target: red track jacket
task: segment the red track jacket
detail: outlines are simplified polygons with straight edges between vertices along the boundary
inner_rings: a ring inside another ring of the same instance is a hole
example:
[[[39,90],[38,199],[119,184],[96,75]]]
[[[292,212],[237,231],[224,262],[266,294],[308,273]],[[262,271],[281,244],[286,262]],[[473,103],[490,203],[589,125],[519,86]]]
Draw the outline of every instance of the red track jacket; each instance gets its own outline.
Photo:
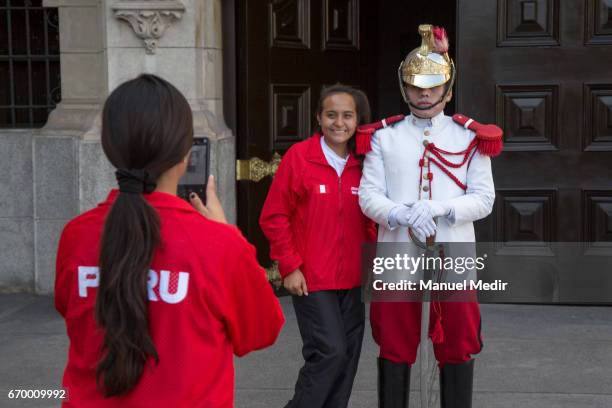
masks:
[[[358,204],[358,190],[361,177],[361,164],[354,156],[350,156],[340,178],[327,161],[320,145],[320,135],[316,134],[306,140],[295,144],[286,152],[276,173],[260,216],[260,226],[270,242],[270,257],[279,261],[279,271],[283,278],[299,267],[304,275],[309,291],[347,289],[361,286],[361,246],[366,240],[376,242],[375,224],[364,216]]]
[[[274,343],[284,322],[282,311],[261,267],[257,263],[254,249],[235,228],[206,219],[187,203],[176,196],[156,192],[144,196],[160,215],[162,241],[155,253],[148,278],[149,329],[159,356],[159,366],[150,359],[137,386],[127,396],[104,399],[96,389],[95,370],[100,355],[102,335],[94,320],[94,308],[98,282],[98,266],[99,243],[104,220],[117,193],[115,189],[104,203],[74,219],[64,228],[58,250],[55,289],[55,306],[65,319],[70,343],[68,360],[63,379],[70,400],[64,406],[87,407],[232,407],[234,378],[233,353],[239,356]]]

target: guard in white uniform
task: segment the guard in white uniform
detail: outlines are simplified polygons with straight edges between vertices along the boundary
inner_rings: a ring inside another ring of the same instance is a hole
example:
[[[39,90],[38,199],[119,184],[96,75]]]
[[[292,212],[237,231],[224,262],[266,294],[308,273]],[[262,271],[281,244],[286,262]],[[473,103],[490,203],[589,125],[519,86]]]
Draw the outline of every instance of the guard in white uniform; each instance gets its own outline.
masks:
[[[495,197],[490,158],[502,152],[501,129],[492,125],[482,125],[462,115],[444,116],[443,107],[451,98],[455,72],[454,63],[447,54],[448,42],[444,29],[422,24],[419,29],[423,41],[421,46],[410,53],[400,65],[398,72],[401,92],[412,113],[406,117],[399,115],[374,124],[363,126],[358,130],[358,153],[367,153],[359,193],[360,206],[365,214],[379,224],[378,242],[410,242],[410,232],[424,240],[442,242],[475,242],[473,222],[491,214]],[[434,344],[434,350],[440,369],[442,407],[471,407],[473,368],[472,356],[481,350],[479,305],[475,302],[442,302],[432,309],[429,334]],[[410,368],[415,361],[420,337],[421,302],[371,302],[371,322],[374,338],[380,347],[378,388],[380,408],[408,407]]]

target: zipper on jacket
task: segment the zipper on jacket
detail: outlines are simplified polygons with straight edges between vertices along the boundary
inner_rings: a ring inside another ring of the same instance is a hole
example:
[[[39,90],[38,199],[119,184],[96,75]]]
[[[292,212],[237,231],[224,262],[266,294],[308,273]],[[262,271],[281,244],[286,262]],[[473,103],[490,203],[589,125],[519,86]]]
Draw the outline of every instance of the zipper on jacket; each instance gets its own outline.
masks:
[[[344,254],[343,247],[343,235],[344,230],[343,217],[342,182],[342,175],[344,174],[344,170],[346,170],[346,166],[342,173],[338,178],[339,203],[339,212],[338,219],[339,217],[340,235],[339,241],[340,245],[339,252],[340,253],[338,271],[336,278],[336,285],[337,287],[338,278],[342,275],[343,271],[342,272],[344,262],[343,255]]]

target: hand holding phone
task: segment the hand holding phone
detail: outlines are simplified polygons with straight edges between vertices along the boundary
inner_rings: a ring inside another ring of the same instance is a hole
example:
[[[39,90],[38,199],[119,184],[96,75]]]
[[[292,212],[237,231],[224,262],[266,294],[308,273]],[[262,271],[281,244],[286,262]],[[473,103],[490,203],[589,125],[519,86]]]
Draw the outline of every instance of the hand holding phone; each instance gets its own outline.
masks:
[[[207,218],[218,222],[227,224],[227,221],[219,199],[216,193],[216,183],[213,175],[210,175],[207,182],[206,189],[206,206],[197,194],[193,192],[190,193],[189,198],[190,203],[203,215]]]
[[[180,197],[191,203],[190,197],[191,193],[197,194],[204,205],[206,205],[206,188],[210,172],[210,163],[209,140],[205,138],[195,138],[191,150],[187,170],[179,182],[177,192]]]

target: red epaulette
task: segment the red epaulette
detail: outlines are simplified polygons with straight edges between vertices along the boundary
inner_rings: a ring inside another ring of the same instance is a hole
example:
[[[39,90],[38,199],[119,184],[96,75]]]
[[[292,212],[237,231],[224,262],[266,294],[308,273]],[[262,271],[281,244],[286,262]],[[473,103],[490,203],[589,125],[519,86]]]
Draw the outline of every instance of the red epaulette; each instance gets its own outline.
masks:
[[[359,126],[356,131],[356,153],[360,155],[364,155],[371,151],[371,139],[374,132],[378,130],[389,126],[404,119],[405,115],[400,114],[386,118],[380,121]]]
[[[494,157],[499,155],[503,149],[503,130],[498,126],[490,124],[482,124],[462,114],[453,114],[453,120],[460,125],[475,132],[478,143],[477,148],[479,152],[484,155]]]

